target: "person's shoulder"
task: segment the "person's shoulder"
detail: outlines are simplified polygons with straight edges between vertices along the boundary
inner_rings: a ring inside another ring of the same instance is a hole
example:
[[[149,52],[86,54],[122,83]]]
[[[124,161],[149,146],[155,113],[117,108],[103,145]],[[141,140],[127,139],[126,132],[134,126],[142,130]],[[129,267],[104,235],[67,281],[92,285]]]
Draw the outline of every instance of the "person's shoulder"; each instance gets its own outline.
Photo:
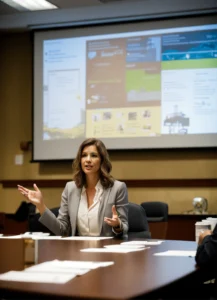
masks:
[[[122,187],[126,187],[126,186],[125,182],[117,180],[114,180],[114,182],[113,187],[118,189]]]
[[[75,183],[75,181],[68,181],[66,184],[65,188],[70,189],[72,189],[77,188],[77,187]]]

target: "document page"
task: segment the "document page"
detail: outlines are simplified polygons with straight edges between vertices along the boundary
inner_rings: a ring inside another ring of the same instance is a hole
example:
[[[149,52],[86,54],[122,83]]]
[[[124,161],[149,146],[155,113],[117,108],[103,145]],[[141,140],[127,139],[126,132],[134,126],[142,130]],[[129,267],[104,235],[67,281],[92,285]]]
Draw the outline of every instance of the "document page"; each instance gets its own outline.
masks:
[[[22,239],[22,235],[14,235],[8,236],[2,235],[1,234],[0,239]]]
[[[141,251],[147,249],[145,248],[133,248],[117,247],[112,247],[108,248],[90,248],[82,249],[79,251],[84,252],[90,252],[107,253],[127,253],[137,251]]]
[[[83,236],[73,236],[64,238],[62,239],[66,240],[86,240],[95,241],[108,239],[112,239],[114,237],[99,237]]]
[[[147,246],[154,245],[159,245],[164,241],[131,241],[127,242],[124,242],[120,244],[122,245],[126,245],[124,246],[132,245],[136,246],[137,245],[142,245],[146,246],[149,245]]]
[[[84,261],[65,261],[53,260],[36,265],[28,268],[23,271],[10,271],[6,273],[0,275],[0,280],[12,281],[27,282],[33,282],[50,283],[63,284],[77,276],[80,276],[94,269],[102,267],[106,267],[114,264],[113,261],[102,262]]]
[[[103,246],[106,248],[113,249],[136,249],[134,250],[139,249],[144,249],[147,247],[144,245],[130,244],[124,245],[126,244],[116,244],[112,245],[107,245]]]
[[[168,250],[168,251],[156,253],[153,255],[158,256],[176,256],[191,257],[195,257],[196,253],[196,251],[192,251],[178,250]]]
[[[21,271],[10,271],[1,275],[0,276],[0,280],[8,281],[27,282],[49,283],[62,284],[64,284],[72,279],[77,275],[75,274],[71,274],[45,273],[41,273],[43,272],[39,273],[41,274]]]

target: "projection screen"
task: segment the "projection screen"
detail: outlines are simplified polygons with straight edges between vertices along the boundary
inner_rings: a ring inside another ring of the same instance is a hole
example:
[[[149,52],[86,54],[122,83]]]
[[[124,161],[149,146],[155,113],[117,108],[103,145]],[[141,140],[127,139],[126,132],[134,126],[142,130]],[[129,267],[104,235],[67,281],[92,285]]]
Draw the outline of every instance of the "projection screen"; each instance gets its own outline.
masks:
[[[47,31],[39,31],[34,33],[34,86],[33,109],[33,161],[74,159],[81,142],[88,137],[94,137],[102,139],[108,149],[141,149],[174,148],[217,147],[217,24],[213,23],[211,17],[197,17],[185,19],[174,19],[162,21],[95,26]]]

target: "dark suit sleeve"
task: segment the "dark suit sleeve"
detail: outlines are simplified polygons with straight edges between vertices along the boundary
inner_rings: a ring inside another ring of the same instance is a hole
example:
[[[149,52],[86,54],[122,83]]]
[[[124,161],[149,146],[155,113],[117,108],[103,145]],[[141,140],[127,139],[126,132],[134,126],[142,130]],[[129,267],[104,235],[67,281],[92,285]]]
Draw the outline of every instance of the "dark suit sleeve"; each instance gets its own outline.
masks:
[[[212,267],[214,268],[217,264],[217,225],[214,229],[212,234],[207,236],[203,239],[202,244],[198,246],[195,259],[199,267]]]

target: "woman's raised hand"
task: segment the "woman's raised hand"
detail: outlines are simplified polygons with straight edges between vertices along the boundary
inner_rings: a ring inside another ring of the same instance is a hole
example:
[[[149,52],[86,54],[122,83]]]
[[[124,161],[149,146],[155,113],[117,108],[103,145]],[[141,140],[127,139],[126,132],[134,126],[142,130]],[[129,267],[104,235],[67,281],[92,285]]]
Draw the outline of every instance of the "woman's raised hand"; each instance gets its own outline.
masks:
[[[20,185],[18,185],[18,191],[28,200],[37,207],[41,214],[43,213],[46,207],[45,206],[43,201],[43,197],[41,192],[37,186],[36,184],[33,185],[34,189],[35,190],[30,190]]]
[[[113,205],[112,208],[112,218],[105,217],[104,220],[106,223],[116,229],[116,232],[117,231],[121,230],[116,228],[120,226],[120,220],[119,220],[117,211],[115,205]]]

